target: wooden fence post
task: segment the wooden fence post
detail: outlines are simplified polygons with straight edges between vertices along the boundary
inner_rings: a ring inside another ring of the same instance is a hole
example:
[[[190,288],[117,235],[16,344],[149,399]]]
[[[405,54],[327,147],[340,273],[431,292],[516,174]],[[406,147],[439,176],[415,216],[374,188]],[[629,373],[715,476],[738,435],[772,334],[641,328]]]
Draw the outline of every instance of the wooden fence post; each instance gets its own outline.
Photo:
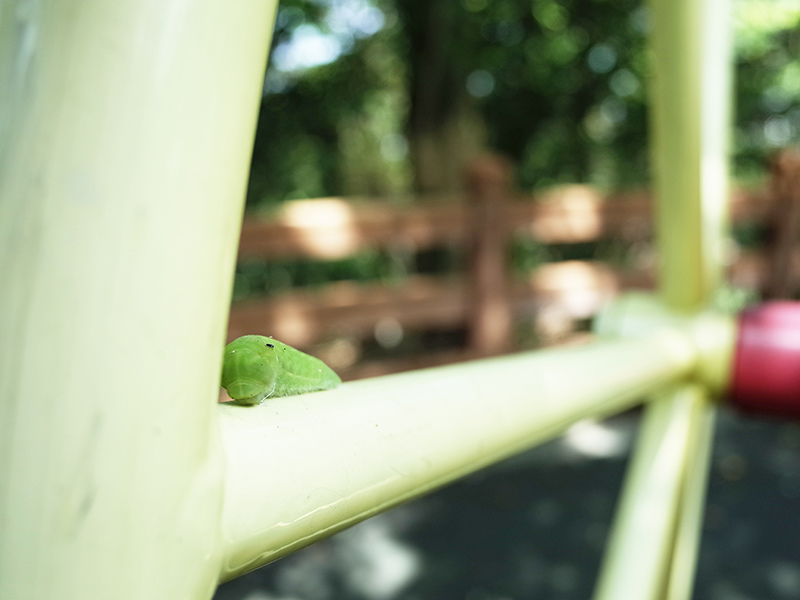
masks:
[[[764,293],[765,298],[791,298],[797,287],[798,280],[794,267],[794,255],[800,232],[800,151],[793,149],[782,151],[776,156],[771,165],[770,192],[774,199],[771,228],[771,237],[769,241],[769,271],[766,279]]]
[[[512,347],[512,314],[510,298],[508,251],[507,247],[509,238],[508,205],[511,194],[511,164],[505,159],[495,156],[484,156],[474,161],[467,169],[466,184],[470,214],[469,247],[469,278],[470,302],[468,322],[469,346],[478,356],[496,355],[510,351]]]

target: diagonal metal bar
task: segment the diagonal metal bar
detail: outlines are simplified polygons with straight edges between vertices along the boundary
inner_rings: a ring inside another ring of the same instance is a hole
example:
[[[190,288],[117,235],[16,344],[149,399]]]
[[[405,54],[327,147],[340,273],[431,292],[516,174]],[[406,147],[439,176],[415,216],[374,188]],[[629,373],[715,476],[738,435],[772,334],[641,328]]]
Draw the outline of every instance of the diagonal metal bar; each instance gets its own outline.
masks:
[[[615,600],[621,598],[635,598],[639,600],[657,600],[662,598],[668,577],[668,570],[671,563],[674,534],[680,508],[686,466],[693,458],[691,454],[697,434],[698,419],[706,404],[705,393],[698,385],[685,385],[661,395],[649,404],[627,477],[601,574],[593,600]]]
[[[273,400],[254,408],[221,405],[218,410],[227,459],[223,532],[227,542],[221,579],[230,579],[397,504],[552,437],[580,419],[592,416],[601,417],[623,410],[663,386],[686,377],[696,363],[696,354],[689,337],[674,331],[633,339],[598,343],[582,347],[540,351],[353,382],[331,391]]]
[[[687,454],[688,458],[685,468],[683,488],[680,502],[679,519],[677,525],[669,574],[666,589],[666,600],[688,600],[692,594],[698,554],[709,470],[713,443],[715,407],[705,397],[699,400],[693,430],[692,443]]]

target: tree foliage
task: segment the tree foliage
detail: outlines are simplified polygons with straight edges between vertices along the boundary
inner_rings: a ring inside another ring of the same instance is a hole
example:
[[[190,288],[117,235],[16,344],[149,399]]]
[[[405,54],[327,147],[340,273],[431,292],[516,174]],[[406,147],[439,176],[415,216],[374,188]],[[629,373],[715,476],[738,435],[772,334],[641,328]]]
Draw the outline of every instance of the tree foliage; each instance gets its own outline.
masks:
[[[286,199],[340,194],[400,197],[414,191],[446,190],[458,187],[460,166],[471,154],[489,148],[510,156],[518,166],[519,183],[527,188],[567,182],[586,182],[608,188],[647,182],[647,96],[648,63],[645,44],[649,21],[647,9],[636,0],[281,0],[254,151],[248,206],[267,205]],[[800,64],[795,59],[800,49],[800,11],[794,3],[777,0],[735,0],[736,96],[735,162],[738,176],[751,177],[763,172],[764,161],[775,148],[795,143],[800,125]],[[288,48],[311,57],[314,39],[325,39],[335,47],[326,60],[315,66],[281,64]]]

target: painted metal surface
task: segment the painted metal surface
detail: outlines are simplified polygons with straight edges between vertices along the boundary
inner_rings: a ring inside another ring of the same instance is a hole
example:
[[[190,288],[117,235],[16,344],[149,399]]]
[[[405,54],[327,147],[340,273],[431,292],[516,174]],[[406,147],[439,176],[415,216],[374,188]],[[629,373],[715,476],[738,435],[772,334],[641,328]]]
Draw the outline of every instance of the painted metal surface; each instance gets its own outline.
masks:
[[[706,308],[721,280],[726,224],[732,61],[729,0],[652,0],[650,4],[653,28],[651,33],[654,75],[651,87],[651,148],[657,204],[657,230],[660,262],[659,287],[663,302],[670,310],[694,314]],[[709,394],[713,390],[687,386],[660,400],[651,401],[646,410],[643,429],[624,488],[611,541],[594,599],[628,598],[681,600],[691,597],[693,566],[685,561],[696,556],[702,512],[699,506],[707,478],[713,411]],[[729,334],[725,343],[719,344],[712,335],[704,337],[710,345],[702,352],[700,369],[716,373],[716,393],[727,387],[734,336]]]
[[[697,350],[698,362],[692,376],[693,380],[705,386],[715,398],[729,391],[732,377],[738,328],[737,317],[711,308],[691,314],[676,311],[666,306],[656,295],[631,291],[618,297],[598,314],[593,323],[593,332],[604,338],[624,337],[631,338],[648,335],[662,330],[683,332],[691,339]]]
[[[616,600],[620,598],[634,598],[642,600],[658,600],[663,598],[673,560],[673,540],[680,513],[683,483],[687,466],[696,458],[691,454],[703,423],[700,417],[708,409],[704,389],[695,385],[684,385],[664,393],[649,403],[635,451],[596,590],[594,600]]]
[[[0,270],[3,274],[0,320],[0,599],[207,598],[213,593],[221,560],[219,519],[223,497],[221,452],[215,412],[225,325],[251,147],[275,5],[273,0],[139,2],[135,0],[5,0],[0,6]]]
[[[653,77],[650,88],[652,137],[650,143],[654,173],[653,186],[657,202],[657,233],[659,252],[659,288],[665,302],[674,309],[692,311],[704,308],[721,281],[727,223],[729,130],[731,126],[732,64],[729,0],[653,0],[650,4],[652,21]]]
[[[257,567],[399,503],[557,435],[574,422],[589,416],[603,416],[625,409],[649,393],[688,375],[695,365],[696,353],[689,337],[675,332],[661,332],[638,339],[598,343],[581,347],[534,352],[348,383],[335,390],[271,400],[255,408],[220,405],[220,420],[227,457],[227,475],[223,527],[226,545],[223,581]]]
[[[667,579],[665,600],[689,600],[693,595],[704,515],[717,411],[707,397],[706,389],[696,402],[691,436],[687,454],[688,464],[685,469],[679,503],[680,511],[673,544],[669,575]]]
[[[219,574],[226,580],[366,517],[553,436],[583,417],[610,414],[693,372],[699,358],[694,340],[677,330],[579,348],[532,353],[354,383],[329,392],[274,400],[258,408],[215,406],[226,315],[249,156],[275,4],[273,0],[134,2],[17,0],[0,4],[0,75],[7,84],[0,92],[0,264],[5,279],[0,311],[0,598],[202,598],[210,596]],[[692,252],[700,248],[700,267],[682,261],[674,233],[663,232],[667,264],[682,264],[665,275],[665,293],[677,307],[693,307],[713,284],[715,241],[702,233],[717,230],[715,207],[696,211],[688,204],[661,220],[688,219]],[[681,196],[689,199],[699,176],[693,170],[675,180]],[[714,153],[707,172],[720,174]],[[666,414],[686,412],[679,400]],[[679,292],[678,275],[685,278],[687,293]],[[657,418],[672,433],[674,422]]]

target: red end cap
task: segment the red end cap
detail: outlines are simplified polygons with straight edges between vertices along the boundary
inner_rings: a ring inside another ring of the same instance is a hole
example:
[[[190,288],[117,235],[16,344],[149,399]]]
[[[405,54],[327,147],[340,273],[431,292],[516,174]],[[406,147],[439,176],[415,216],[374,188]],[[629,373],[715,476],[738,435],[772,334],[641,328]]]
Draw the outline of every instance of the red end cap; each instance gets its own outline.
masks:
[[[747,411],[795,417],[800,417],[800,302],[777,301],[765,303],[743,311],[739,316],[739,329],[735,355],[731,389],[728,395],[732,404]]]

